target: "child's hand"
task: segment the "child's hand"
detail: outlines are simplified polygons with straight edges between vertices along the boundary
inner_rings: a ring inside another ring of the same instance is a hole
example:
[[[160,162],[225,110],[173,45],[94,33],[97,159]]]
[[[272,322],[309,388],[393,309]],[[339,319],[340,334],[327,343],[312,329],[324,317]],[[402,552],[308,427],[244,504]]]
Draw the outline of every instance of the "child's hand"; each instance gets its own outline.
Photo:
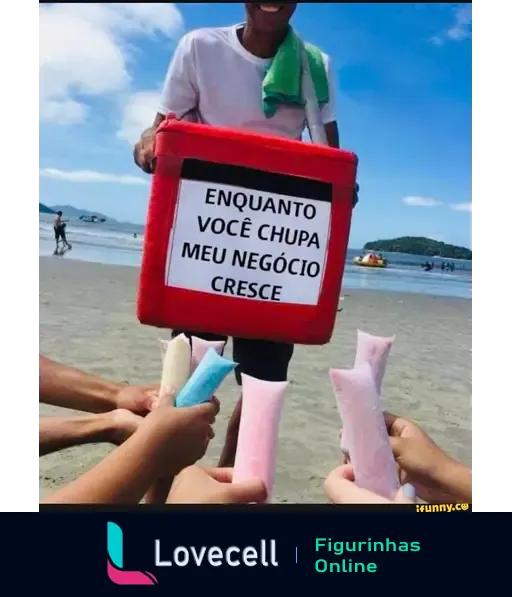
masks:
[[[406,487],[399,490],[393,501],[387,499],[365,489],[360,488],[355,484],[354,477],[354,472],[351,465],[343,465],[331,471],[324,483],[324,488],[327,495],[332,502],[338,504],[382,504],[405,503],[415,503],[406,494],[410,492],[410,488]]]
[[[241,483],[232,483],[232,468],[216,468],[206,469],[195,465],[185,469],[175,478],[166,503],[211,504],[236,504],[261,503],[266,500],[267,492],[264,484],[261,480],[248,481]]]

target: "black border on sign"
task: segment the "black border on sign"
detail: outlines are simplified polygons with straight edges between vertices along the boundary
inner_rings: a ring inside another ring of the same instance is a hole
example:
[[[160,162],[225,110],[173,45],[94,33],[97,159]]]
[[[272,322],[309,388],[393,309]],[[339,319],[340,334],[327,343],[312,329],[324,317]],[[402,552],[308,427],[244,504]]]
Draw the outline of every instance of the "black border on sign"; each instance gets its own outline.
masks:
[[[252,168],[211,162],[189,158],[184,158],[180,178],[210,183],[228,185],[261,191],[272,195],[276,194],[327,202],[331,203],[333,187],[331,183],[285,174],[272,173]]]

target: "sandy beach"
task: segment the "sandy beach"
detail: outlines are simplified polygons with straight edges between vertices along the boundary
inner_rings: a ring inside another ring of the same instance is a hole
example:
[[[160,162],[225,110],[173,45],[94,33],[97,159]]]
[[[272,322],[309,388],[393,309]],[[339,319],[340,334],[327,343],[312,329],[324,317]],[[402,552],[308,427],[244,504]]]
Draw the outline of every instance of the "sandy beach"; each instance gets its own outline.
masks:
[[[466,464],[471,465],[471,300],[393,293],[346,290],[331,343],[322,347],[296,347],[289,374],[290,382],[281,426],[277,474],[274,501],[284,503],[325,503],[322,487],[323,478],[339,461],[339,419],[327,372],[330,367],[351,367],[355,354],[356,332],[358,328],[376,335],[396,335],[383,387],[383,401],[386,409],[413,418],[421,424],[443,448]],[[135,301],[138,270],[132,267],[109,266],[42,256],[40,260],[40,352],[51,358],[115,380],[133,383],[159,383],[161,363],[157,338],[170,336],[169,332],[140,325],[135,316]],[[107,445],[87,445],[40,458],[40,496],[72,480],[93,465],[112,448]],[[230,376],[218,393],[222,405],[215,436],[204,462],[215,463],[221,449],[226,423],[238,394],[234,376]],[[70,414],[66,410],[40,405],[40,414],[46,416]]]

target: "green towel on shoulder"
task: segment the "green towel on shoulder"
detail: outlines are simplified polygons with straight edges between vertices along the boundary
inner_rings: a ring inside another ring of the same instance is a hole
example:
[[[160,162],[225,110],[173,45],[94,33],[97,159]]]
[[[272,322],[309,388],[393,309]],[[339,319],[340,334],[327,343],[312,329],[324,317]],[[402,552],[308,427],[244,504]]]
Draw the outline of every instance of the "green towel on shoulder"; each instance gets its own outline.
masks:
[[[263,81],[262,90],[263,110],[265,115],[268,119],[274,115],[279,104],[304,106],[305,102],[302,96],[301,83],[301,74],[302,70],[299,39],[291,28],[289,32],[269,66]],[[321,51],[313,45],[306,43],[305,45],[311,74],[320,108],[329,101],[328,79]]]

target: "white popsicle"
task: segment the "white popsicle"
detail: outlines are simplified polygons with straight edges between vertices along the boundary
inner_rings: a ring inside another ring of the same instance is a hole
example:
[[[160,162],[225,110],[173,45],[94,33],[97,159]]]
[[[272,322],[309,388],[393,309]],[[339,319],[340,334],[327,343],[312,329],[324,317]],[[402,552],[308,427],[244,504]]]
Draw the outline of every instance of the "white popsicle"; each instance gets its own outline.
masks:
[[[181,334],[176,337],[167,343],[165,353],[163,357],[162,371],[159,395],[157,407],[162,406],[169,400],[174,400],[175,396],[180,392],[189,378],[191,369],[191,347],[185,335]],[[147,492],[145,498],[145,502],[149,504],[164,504],[168,495],[172,483],[172,479],[159,479]],[[161,348],[164,341],[160,340]]]
[[[191,348],[187,338],[183,333],[168,342],[163,362],[158,405],[162,404],[162,400],[166,399],[170,395],[176,396],[181,390],[189,378],[191,370]]]

